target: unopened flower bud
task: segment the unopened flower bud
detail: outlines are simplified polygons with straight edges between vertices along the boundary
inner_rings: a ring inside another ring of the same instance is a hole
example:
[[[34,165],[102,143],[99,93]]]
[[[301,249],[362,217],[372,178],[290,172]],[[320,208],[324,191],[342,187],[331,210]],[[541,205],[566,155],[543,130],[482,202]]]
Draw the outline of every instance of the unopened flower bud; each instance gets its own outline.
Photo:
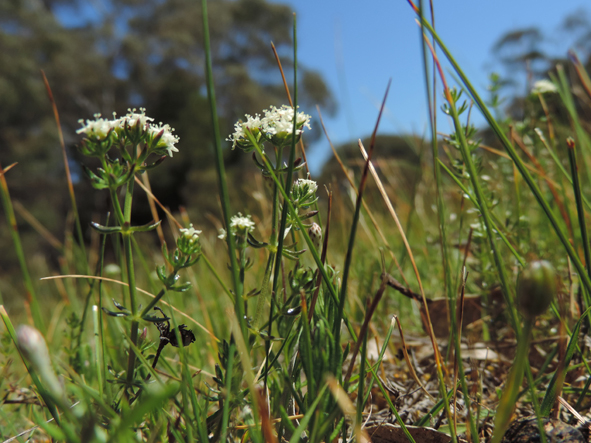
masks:
[[[49,352],[44,338],[40,332],[36,329],[27,325],[21,325],[17,331],[17,343],[22,355],[29,363],[31,367],[40,377],[43,381],[46,388],[55,396],[60,398],[64,398],[64,391],[53,369],[49,355]]]
[[[517,285],[517,305],[522,315],[529,318],[533,318],[543,313],[549,306],[556,295],[558,289],[557,284],[556,272],[551,264],[548,261],[541,260],[531,262],[524,268],[519,277]]]
[[[317,251],[320,251],[320,247],[322,239],[322,230],[320,226],[316,223],[314,223],[309,227],[308,232],[308,234]]]

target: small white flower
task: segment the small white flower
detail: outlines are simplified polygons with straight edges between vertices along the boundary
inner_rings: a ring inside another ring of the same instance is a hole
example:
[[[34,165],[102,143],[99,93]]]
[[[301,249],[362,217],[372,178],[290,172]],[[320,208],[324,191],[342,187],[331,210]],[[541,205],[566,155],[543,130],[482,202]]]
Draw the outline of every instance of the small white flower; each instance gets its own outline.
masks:
[[[317,183],[313,180],[307,179],[297,179],[293,185],[303,189],[307,189],[308,192],[312,193],[316,193],[318,187]]]
[[[161,121],[158,125],[154,124],[150,124],[148,128],[148,132],[150,133],[150,137],[153,138],[162,132],[161,138],[159,139],[157,147],[166,149],[168,151],[168,155],[171,157],[173,156],[173,152],[179,152],[177,148],[174,145],[179,142],[179,137],[173,134],[175,128],[171,128],[169,124],[164,124],[163,125]]]
[[[262,128],[263,132],[273,135],[282,134],[291,134],[293,130],[294,109],[291,107],[283,104],[282,107],[278,108],[271,106],[269,110],[264,110],[265,116],[262,121]],[[304,127],[311,129],[309,122],[312,117],[302,112],[298,112],[296,119],[296,135],[300,135],[302,132]]]
[[[542,94],[547,93],[554,93],[558,92],[558,89],[555,84],[551,81],[546,79],[541,79],[543,80],[536,81],[533,86],[532,91],[533,95],[538,93]]]
[[[117,120],[121,127],[125,127],[126,123],[128,127],[135,127],[139,120],[140,127],[145,128],[147,123],[153,121],[154,119],[145,115],[145,108],[140,108],[139,114],[134,107],[133,109],[128,109],[128,113],[123,117]]]
[[[198,230],[196,230],[191,223],[189,228],[181,229],[180,230],[181,235],[186,238],[186,239],[194,242],[197,241],[202,231]]]
[[[177,240],[177,248],[185,254],[190,255],[200,253],[199,235],[202,231],[195,229],[191,223],[189,228],[180,229],[180,235]]]
[[[110,120],[105,119],[101,117],[101,114],[94,114],[95,120],[87,120],[85,121],[82,119],[78,122],[83,126],[76,131],[76,134],[85,133],[87,137],[91,138],[95,138],[101,140],[105,138],[109,132],[117,126],[116,121]]]
[[[250,215],[244,216],[240,213],[236,214],[238,215],[232,217],[230,223],[230,229],[233,235],[238,235],[236,234],[244,235],[248,233],[253,231],[255,227],[255,223],[252,220]]]
[[[220,228],[218,238],[222,240],[225,240],[227,235],[226,229]]]
[[[255,114],[254,117],[246,113],[245,117],[247,118],[246,122],[238,121],[240,122],[235,123],[234,130],[236,131],[225,140],[233,142],[232,149],[235,149],[236,146],[245,145],[251,145],[250,140],[246,130],[250,130],[253,134],[256,140],[262,125],[262,122],[259,114]]]

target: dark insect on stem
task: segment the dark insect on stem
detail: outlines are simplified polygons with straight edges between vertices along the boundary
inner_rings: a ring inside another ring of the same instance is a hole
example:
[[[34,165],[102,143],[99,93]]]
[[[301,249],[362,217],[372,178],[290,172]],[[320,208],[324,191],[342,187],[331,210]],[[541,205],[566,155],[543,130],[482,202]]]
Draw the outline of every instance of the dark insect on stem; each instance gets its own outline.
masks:
[[[164,317],[165,320],[155,323],[160,333],[160,343],[153,361],[152,368],[155,368],[163,348],[169,343],[175,347],[179,347],[176,333],[174,328],[171,330],[169,321],[160,307],[154,307],[154,310],[160,311]],[[185,324],[181,324],[177,328],[179,332],[183,346],[188,346],[196,340],[192,330],[188,329]],[[151,374],[148,374],[146,381],[149,380]]]

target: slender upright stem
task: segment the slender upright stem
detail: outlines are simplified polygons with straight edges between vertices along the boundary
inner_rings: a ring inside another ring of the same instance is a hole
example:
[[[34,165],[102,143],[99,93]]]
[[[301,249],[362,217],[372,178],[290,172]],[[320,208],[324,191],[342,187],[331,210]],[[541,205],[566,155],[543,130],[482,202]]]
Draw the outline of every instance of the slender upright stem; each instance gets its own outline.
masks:
[[[131,239],[131,232],[123,232],[122,235],[123,239],[128,279],[131,314],[134,319],[137,313],[137,308],[135,276],[133,261]],[[133,379],[135,364],[135,353],[130,346],[129,353],[127,371],[127,376],[126,380],[130,384]],[[137,345],[138,329],[139,324],[137,320],[132,320],[131,325],[130,338],[133,345]]]
[[[224,161],[218,122],[216,100],[213,79],[211,51],[210,44],[207,5],[207,0],[202,0],[203,33],[206,65],[206,77],[207,89],[214,139],[216,164],[218,175],[218,182],[220,193],[220,197],[224,222],[228,229],[230,225],[230,208]],[[248,330],[246,322],[244,318],[245,312],[245,304],[243,296],[243,286],[239,277],[239,269],[235,251],[234,237],[229,232],[226,238],[229,253],[230,263],[235,292],[234,308],[243,336],[247,337]]]
[[[581,186],[579,178],[579,174],[576,156],[574,139],[570,138],[567,141],[573,186],[576,202],[579,225],[587,270],[589,276],[591,276],[591,255],[585,218],[585,214],[581,190]]]
[[[132,232],[125,229],[126,225],[129,228],[131,220],[131,212],[133,197],[134,180],[130,179],[127,183],[127,187],[125,196],[123,213],[124,221],[122,235],[128,280],[128,284],[131,314],[133,319],[131,323],[130,339],[133,346],[137,346],[138,328],[139,324],[136,318],[137,314],[137,299],[133,258],[132,251]],[[133,380],[136,358],[132,348],[130,346],[128,358],[127,375],[126,380],[129,387]],[[118,200],[116,200],[116,206],[118,206]]]

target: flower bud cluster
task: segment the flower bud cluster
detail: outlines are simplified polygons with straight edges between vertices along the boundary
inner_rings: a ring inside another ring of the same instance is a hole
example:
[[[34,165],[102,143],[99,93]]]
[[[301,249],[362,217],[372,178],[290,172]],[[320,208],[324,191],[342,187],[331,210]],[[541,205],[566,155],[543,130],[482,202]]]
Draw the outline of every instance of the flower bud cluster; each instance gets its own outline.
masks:
[[[180,234],[176,242],[176,249],[169,253],[165,245],[163,246],[162,250],[164,258],[172,267],[172,272],[168,273],[166,265],[157,266],[156,271],[158,278],[167,289],[179,292],[183,292],[187,290],[191,287],[191,283],[178,283],[180,276],[178,271],[192,266],[198,262],[201,256],[201,246],[199,236],[202,231],[195,229],[191,223],[189,228],[180,229]]]
[[[293,203],[296,208],[306,209],[317,201],[319,200],[316,194],[318,187],[317,183],[315,181],[308,179],[297,179],[294,183],[291,192],[291,199]]]
[[[280,148],[291,145],[293,138],[294,108],[284,104],[280,109],[272,106],[268,109],[263,111],[265,117],[261,117],[258,113],[253,116],[246,114],[246,122],[240,121],[236,123],[234,129],[236,131],[225,140],[232,142],[232,149],[238,147],[246,152],[252,152],[255,148],[255,144],[267,141]],[[302,112],[296,112],[296,124],[295,137],[297,142],[300,138],[304,128],[311,129],[309,122],[312,117]]]

